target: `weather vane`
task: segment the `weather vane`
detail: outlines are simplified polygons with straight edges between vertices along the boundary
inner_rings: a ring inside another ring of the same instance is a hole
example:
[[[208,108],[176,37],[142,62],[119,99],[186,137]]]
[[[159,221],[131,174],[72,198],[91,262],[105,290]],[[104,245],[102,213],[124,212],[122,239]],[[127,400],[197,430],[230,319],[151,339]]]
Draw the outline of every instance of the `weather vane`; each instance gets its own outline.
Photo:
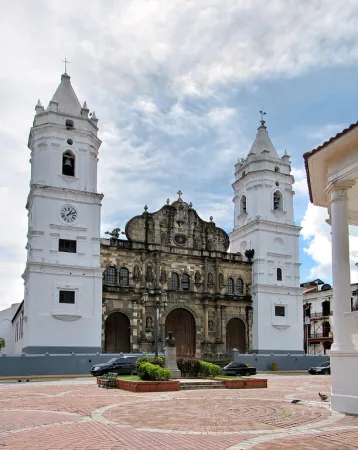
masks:
[[[266,116],[266,112],[263,111],[263,107],[262,110],[260,110],[261,119],[260,122],[263,127],[265,123],[265,121],[263,118],[265,114]]]
[[[61,60],[63,63],[64,61],[65,67],[65,73],[67,73],[67,64],[72,63],[70,62],[66,59],[66,58],[65,56],[65,60]]]

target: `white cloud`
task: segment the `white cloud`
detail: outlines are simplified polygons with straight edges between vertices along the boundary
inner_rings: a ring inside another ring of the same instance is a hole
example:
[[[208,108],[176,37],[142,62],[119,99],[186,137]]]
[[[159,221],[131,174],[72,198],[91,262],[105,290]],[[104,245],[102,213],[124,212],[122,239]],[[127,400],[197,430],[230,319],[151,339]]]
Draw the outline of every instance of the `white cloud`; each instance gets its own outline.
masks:
[[[354,0],[346,0],[343,7],[335,0],[288,3],[282,0],[248,2],[232,0],[199,0],[192,2],[157,0],[134,0],[130,2],[105,2],[100,0],[68,2],[61,0],[34,0],[30,2],[6,2],[6,14],[0,15],[1,76],[0,91],[2,117],[0,123],[1,146],[0,201],[3,211],[0,238],[0,308],[23,299],[22,275],[26,258],[25,248],[27,227],[25,206],[30,175],[29,151],[26,147],[35,105],[39,96],[46,107],[55,90],[62,59],[66,56],[71,62],[68,70],[80,102],[87,100],[89,108],[96,110],[103,144],[100,150],[99,175],[99,188],[105,195],[102,213],[104,231],[112,226],[123,226],[132,215],[140,213],[146,202],[152,211],[159,207],[180,188],[206,218],[212,214],[217,224],[229,230],[232,226],[231,186],[235,161],[246,154],[254,137],[252,123],[247,131],[247,112],[244,105],[232,103],[232,93],[244,85],[247,93],[255,92],[255,81],[308,73],[310,69],[352,64],[358,60],[358,3]],[[295,189],[299,195],[305,192],[303,177],[297,166]]]
[[[332,280],[332,262],[331,227],[326,222],[328,215],[326,208],[317,207],[309,203],[304,217],[301,224],[302,228],[302,236],[307,242],[304,250],[313,260],[315,264],[312,268],[308,277],[309,279],[320,278],[323,280]],[[358,244],[357,227],[350,227],[350,239],[349,237],[350,251],[351,280],[352,284],[358,282],[358,271],[355,265],[358,261]]]

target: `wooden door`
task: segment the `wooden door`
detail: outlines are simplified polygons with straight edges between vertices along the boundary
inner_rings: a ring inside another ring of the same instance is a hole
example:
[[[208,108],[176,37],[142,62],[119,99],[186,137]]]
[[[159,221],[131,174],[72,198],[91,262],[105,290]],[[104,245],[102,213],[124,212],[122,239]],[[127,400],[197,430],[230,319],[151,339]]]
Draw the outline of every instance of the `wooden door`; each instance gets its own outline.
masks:
[[[187,310],[183,308],[177,308],[170,312],[166,319],[166,337],[169,331],[173,331],[173,336],[176,340],[177,356],[186,357],[194,357],[196,349],[196,329],[195,320],[192,314]]]
[[[232,349],[237,348],[240,353],[246,353],[246,345],[245,324],[241,319],[237,318],[233,318],[227,323],[226,330],[226,350],[229,355]]]
[[[130,322],[128,318],[125,314],[119,312],[115,312],[110,314],[106,320],[105,325],[105,353],[119,353],[121,352],[126,353],[130,353]]]

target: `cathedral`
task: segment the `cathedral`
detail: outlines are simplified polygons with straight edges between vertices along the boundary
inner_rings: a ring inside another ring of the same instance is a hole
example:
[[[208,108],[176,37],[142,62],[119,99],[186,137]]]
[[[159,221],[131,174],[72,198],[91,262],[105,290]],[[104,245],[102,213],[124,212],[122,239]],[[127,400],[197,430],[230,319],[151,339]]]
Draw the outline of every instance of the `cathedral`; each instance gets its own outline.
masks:
[[[200,218],[192,203],[185,201],[180,190],[174,203],[168,199],[159,211],[150,212],[147,206],[126,224],[123,240],[119,228],[108,232],[108,240],[100,237],[102,195],[97,190],[97,167],[100,144],[98,122],[95,112],[79,102],[68,74],[63,73],[59,87],[46,108],[38,101],[28,143],[31,154],[31,171],[30,190],[26,206],[28,213],[27,260],[23,277],[25,286],[24,299],[11,322],[16,330],[15,353],[73,353],[162,352],[165,333],[172,331],[177,340],[178,355],[199,356],[205,354],[227,354],[235,347],[242,353],[303,353],[302,294],[299,285],[299,258],[298,245],[300,229],[294,222],[292,178],[288,153],[280,157],[270,139],[264,121],[259,126],[256,138],[246,159],[240,159],[235,166],[234,195],[234,227],[229,235],[215,224],[211,216],[208,222]]]

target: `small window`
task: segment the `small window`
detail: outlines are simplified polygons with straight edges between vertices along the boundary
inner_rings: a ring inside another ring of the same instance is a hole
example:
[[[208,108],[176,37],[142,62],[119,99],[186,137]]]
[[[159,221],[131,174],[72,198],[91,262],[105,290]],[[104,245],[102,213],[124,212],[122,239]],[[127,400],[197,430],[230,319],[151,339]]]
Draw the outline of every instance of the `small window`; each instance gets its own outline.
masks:
[[[75,157],[71,151],[67,151],[63,154],[62,161],[62,174],[68,176],[75,176]]]
[[[237,278],[236,285],[236,293],[239,295],[244,295],[244,284],[242,279],[240,277],[238,280]]]
[[[230,295],[234,295],[234,280],[232,278],[228,278],[227,283],[227,294]]]
[[[76,303],[75,302],[75,291],[62,291],[62,289],[59,293],[59,303],[72,304]]]
[[[323,301],[322,304],[322,315],[325,316],[329,316],[330,314],[330,301],[326,300],[328,301]]]
[[[69,129],[75,128],[74,127],[74,121],[69,119],[67,119],[65,123],[66,127]]]
[[[117,270],[115,267],[111,266],[106,269],[106,273],[107,283],[110,284],[116,284],[117,282]]]
[[[67,144],[69,145],[73,145],[73,140],[70,138],[67,139]]]
[[[171,281],[170,286],[172,290],[178,290],[179,288],[179,275],[177,273],[173,272],[171,277]]]
[[[128,286],[129,284],[129,272],[127,268],[122,267],[121,269],[120,267],[120,286]]]
[[[282,195],[279,191],[276,191],[273,195],[273,209],[276,210],[283,210]]]
[[[182,277],[182,290],[189,290],[190,286],[190,278],[188,274],[184,273]]]
[[[277,306],[276,304],[275,309],[275,316],[280,317],[284,317],[285,315],[285,306]]]
[[[282,281],[282,270],[281,268],[277,268],[277,281]]]
[[[246,173],[244,170],[242,173],[242,177],[245,177]]]
[[[242,195],[240,205],[241,205],[240,212],[241,214],[245,214],[247,212],[247,208],[246,197],[245,195]]]
[[[65,252],[76,253],[77,249],[77,244],[76,240],[73,240],[59,239],[59,252]]]
[[[275,166],[275,170],[274,168],[275,172],[280,172],[280,168],[277,166]]]

